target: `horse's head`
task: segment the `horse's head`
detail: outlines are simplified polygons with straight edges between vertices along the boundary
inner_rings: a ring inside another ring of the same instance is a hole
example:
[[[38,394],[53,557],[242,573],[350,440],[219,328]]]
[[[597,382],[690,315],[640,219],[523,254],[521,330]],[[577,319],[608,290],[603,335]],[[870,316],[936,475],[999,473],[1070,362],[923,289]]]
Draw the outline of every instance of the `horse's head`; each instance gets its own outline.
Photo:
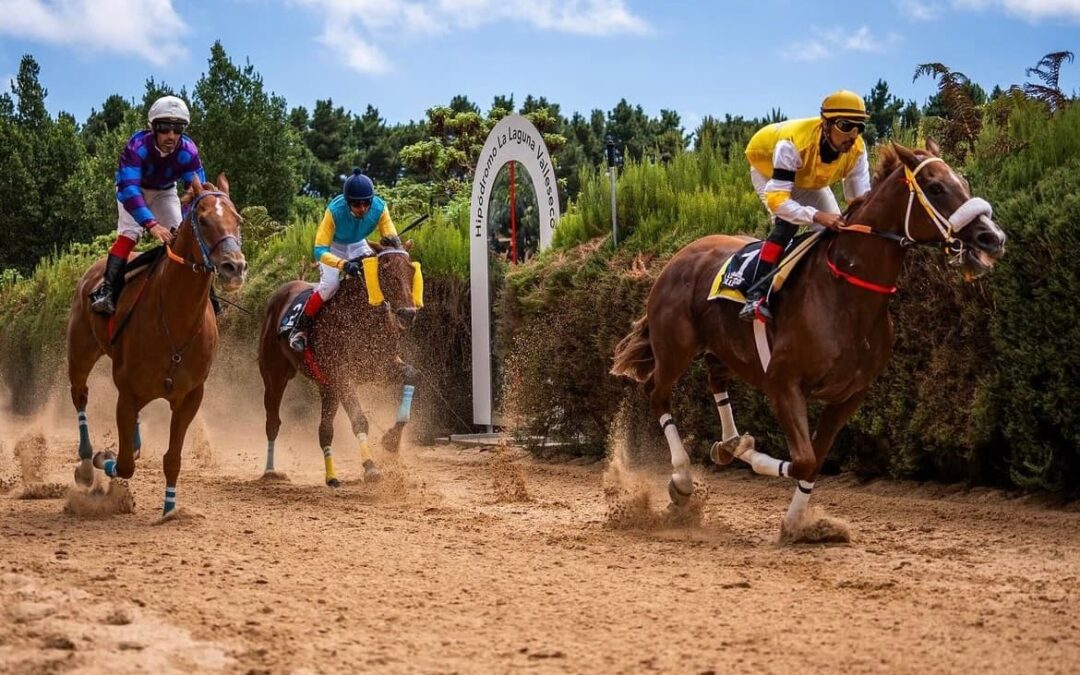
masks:
[[[215,272],[223,291],[235,291],[244,283],[247,265],[241,249],[241,229],[242,219],[229,196],[229,184],[224,174],[219,174],[215,183],[203,183],[196,175],[181,201],[190,208],[187,220],[192,227],[179,229],[176,248],[187,259],[201,263],[204,267]]]
[[[392,311],[400,328],[406,329],[412,325],[417,311],[422,305],[423,283],[420,265],[412,261],[409,254],[413,244],[412,240],[407,240],[402,247],[387,246],[376,243],[370,243],[378,259],[378,272],[379,284],[386,303]]]
[[[968,280],[989,272],[1005,252],[1006,234],[992,219],[992,210],[989,202],[972,196],[968,182],[941,159],[937,144],[929,139],[924,150],[913,150],[895,143],[883,150],[883,164],[895,161],[908,184],[909,197],[905,219],[905,236],[918,242],[942,241],[954,264],[959,266]]]

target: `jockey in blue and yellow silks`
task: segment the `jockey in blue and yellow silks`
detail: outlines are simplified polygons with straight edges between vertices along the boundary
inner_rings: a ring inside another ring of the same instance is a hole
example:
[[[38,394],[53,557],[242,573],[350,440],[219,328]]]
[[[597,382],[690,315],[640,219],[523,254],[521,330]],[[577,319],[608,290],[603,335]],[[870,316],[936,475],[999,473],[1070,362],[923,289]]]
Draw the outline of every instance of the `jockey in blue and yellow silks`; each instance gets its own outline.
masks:
[[[401,243],[384,201],[375,194],[372,181],[357,167],[344,183],[343,193],[329,202],[317,231],[314,246],[314,257],[320,266],[321,275],[319,284],[308,300],[301,316],[289,337],[290,348],[300,352],[306,348],[308,332],[318,311],[338,290],[341,272],[356,277],[361,275],[361,265],[355,259],[375,254],[365,239],[378,228],[383,245],[400,247]]]
[[[855,93],[841,90],[827,96],[822,103],[820,117],[791,120],[768,125],[754,134],[746,149],[753,186],[774,221],[774,228],[763,244],[751,284],[774,269],[782,253],[794,236],[799,226],[815,224],[834,229],[845,224],[830,186],[843,180],[844,198],[849,201],[865,195],[871,189],[866,145],[861,137],[868,117],[863,99]],[[767,286],[747,292],[747,301],[739,317],[752,322],[756,317],[766,322],[772,318],[765,301]]]

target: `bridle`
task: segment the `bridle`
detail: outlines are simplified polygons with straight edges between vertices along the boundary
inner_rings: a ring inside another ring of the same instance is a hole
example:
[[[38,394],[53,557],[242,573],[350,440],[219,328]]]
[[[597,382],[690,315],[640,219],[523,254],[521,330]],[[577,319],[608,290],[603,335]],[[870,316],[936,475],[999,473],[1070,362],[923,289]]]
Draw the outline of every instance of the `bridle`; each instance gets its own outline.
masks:
[[[205,273],[216,274],[216,268],[210,257],[216,249],[227,240],[232,240],[238,248],[241,244],[241,240],[236,234],[225,234],[208,246],[201,232],[201,226],[198,220],[197,207],[200,201],[209,196],[215,196],[229,201],[230,206],[233,206],[231,200],[226,193],[218,191],[207,191],[201,193],[193,199],[184,223],[189,223],[196,239],[203,261],[189,261],[175,254],[169,245],[165,245],[169,259],[181,265],[190,266],[193,271]]]

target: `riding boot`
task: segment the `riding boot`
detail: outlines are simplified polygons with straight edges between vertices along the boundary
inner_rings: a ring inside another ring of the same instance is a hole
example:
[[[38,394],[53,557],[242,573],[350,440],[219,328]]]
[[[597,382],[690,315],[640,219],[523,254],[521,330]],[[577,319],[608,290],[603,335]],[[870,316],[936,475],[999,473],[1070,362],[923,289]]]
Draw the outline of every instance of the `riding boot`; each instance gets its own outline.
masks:
[[[209,299],[213,309],[215,316],[221,316],[223,309],[219,299],[218,298],[212,285],[209,292]]]
[[[91,308],[96,313],[107,315],[114,314],[116,307],[116,302],[123,284],[123,271],[126,264],[125,258],[109,253],[103,278],[99,287],[90,294]]]

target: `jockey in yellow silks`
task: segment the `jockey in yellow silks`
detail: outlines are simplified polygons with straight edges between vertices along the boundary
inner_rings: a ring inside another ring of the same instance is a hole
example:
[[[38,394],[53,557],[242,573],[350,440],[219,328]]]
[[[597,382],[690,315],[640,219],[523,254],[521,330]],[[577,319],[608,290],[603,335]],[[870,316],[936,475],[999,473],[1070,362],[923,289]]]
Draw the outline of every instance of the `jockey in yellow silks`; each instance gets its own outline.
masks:
[[[845,200],[849,201],[865,195],[870,189],[869,166],[866,147],[861,136],[868,117],[863,99],[855,93],[842,90],[829,95],[823,101],[819,117],[791,120],[768,125],[754,134],[746,149],[753,186],[774,221],[774,228],[763,244],[751,284],[775,269],[782,253],[794,236],[799,226],[815,224],[834,229],[844,224],[839,207],[830,186],[842,180]],[[768,283],[747,293],[747,300],[739,317],[752,322],[756,317],[768,322],[772,317],[765,301]]]
[[[344,183],[343,193],[329,202],[316,233],[313,258],[319,263],[321,275],[319,284],[308,300],[289,337],[289,345],[296,351],[303,352],[307,344],[307,337],[318,311],[338,290],[341,272],[356,277],[360,277],[362,266],[356,259],[376,255],[365,239],[377,228],[383,245],[401,247],[401,242],[384,201],[375,194],[372,181],[357,167]]]

